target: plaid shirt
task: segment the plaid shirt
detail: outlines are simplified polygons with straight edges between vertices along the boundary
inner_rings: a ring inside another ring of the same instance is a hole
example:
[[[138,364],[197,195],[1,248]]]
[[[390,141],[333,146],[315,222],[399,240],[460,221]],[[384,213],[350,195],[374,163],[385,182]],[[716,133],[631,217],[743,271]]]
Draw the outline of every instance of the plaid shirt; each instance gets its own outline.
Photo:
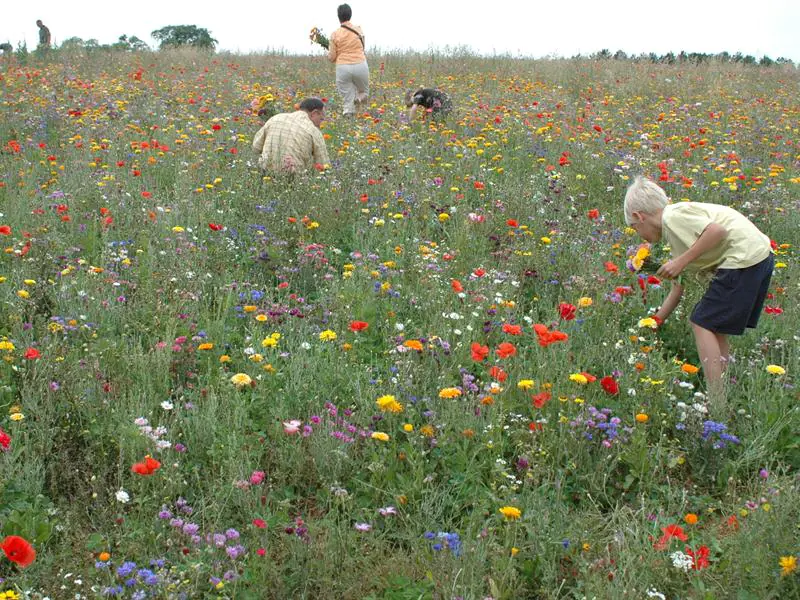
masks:
[[[260,153],[258,164],[262,169],[289,172],[302,172],[316,165],[329,163],[329,158],[322,133],[314,124],[305,111],[299,110],[292,113],[282,113],[271,117],[255,136],[253,143],[254,151]]]

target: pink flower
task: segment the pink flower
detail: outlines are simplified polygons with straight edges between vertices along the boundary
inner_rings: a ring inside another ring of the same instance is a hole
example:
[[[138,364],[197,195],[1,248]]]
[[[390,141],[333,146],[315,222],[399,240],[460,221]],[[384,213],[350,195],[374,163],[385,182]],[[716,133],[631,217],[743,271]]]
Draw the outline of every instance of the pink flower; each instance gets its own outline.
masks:
[[[249,480],[251,485],[258,485],[262,483],[265,477],[265,472],[261,471],[254,471],[251,475]]]
[[[258,548],[256,552],[257,552],[258,556],[265,556],[266,552],[265,548],[261,547],[262,548]]]
[[[292,435],[298,433],[302,425],[302,421],[298,420],[291,420],[289,421],[283,422],[283,426],[285,434]]]
[[[10,448],[11,439],[9,435],[0,427],[0,450],[6,451]]]
[[[256,527],[260,529],[265,529],[267,526],[266,522],[262,519],[258,518],[252,521],[252,524]]]
[[[369,532],[372,528],[370,524],[368,523],[355,523],[354,527],[357,531],[362,532]]]

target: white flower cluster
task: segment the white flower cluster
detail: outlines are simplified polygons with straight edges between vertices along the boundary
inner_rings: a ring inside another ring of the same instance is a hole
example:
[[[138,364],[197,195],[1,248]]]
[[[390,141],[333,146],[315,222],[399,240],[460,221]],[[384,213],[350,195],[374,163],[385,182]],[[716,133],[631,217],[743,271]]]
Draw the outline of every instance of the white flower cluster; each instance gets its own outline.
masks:
[[[134,422],[137,426],[141,434],[152,440],[155,444],[156,450],[159,451],[170,448],[173,444],[168,440],[162,439],[167,433],[166,427],[160,426],[153,428],[145,417],[138,417]]]
[[[670,554],[670,558],[674,567],[679,570],[682,570],[683,572],[687,572],[691,569],[693,565],[693,561],[692,557],[680,551],[677,551]]]

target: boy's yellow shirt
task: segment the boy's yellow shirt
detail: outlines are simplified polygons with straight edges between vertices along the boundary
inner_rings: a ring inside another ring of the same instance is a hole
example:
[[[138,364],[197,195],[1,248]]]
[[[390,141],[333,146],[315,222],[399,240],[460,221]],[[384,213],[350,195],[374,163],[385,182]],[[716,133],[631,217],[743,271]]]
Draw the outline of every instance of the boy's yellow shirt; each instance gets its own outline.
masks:
[[[728,232],[727,237],[716,247],[703,254],[686,267],[689,272],[699,274],[713,271],[719,268],[730,269],[740,269],[750,267],[764,260],[771,252],[770,239],[742,214],[728,206],[706,203],[689,202],[666,205],[662,215],[662,240],[671,247],[672,257],[678,256],[689,249],[711,223],[716,223],[724,227]]]

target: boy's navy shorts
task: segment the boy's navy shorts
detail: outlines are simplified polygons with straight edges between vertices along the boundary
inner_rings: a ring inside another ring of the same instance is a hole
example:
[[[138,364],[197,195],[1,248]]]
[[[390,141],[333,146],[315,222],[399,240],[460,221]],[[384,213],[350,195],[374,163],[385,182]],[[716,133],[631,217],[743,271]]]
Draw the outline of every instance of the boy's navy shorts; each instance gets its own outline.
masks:
[[[717,269],[703,297],[694,308],[690,318],[691,322],[715,333],[734,335],[741,335],[746,328],[756,328],[767,294],[774,266],[774,259],[771,253],[767,258],[753,266],[741,269]]]

